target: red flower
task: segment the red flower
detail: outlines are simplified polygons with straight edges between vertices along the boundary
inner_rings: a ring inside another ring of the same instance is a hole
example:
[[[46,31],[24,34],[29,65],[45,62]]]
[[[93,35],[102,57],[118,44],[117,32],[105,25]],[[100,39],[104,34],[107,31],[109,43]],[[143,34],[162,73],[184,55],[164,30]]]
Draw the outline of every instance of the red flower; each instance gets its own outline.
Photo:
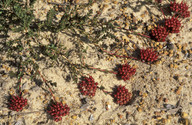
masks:
[[[157,52],[153,51],[153,49],[148,48],[146,49],[141,49],[140,52],[140,57],[143,62],[152,62],[156,61],[158,57]]]
[[[14,111],[18,111],[17,112],[22,110],[24,106],[25,106],[29,103],[27,103],[27,99],[25,99],[21,96],[11,96],[11,100],[10,98],[8,105],[8,108]]]
[[[155,41],[162,42],[160,41],[164,42],[166,38],[169,33],[167,31],[165,27],[159,27],[158,25],[158,27],[151,31],[151,35],[152,39],[157,40]]]
[[[57,103],[52,103],[48,108],[47,112],[51,115],[56,122],[60,121],[61,119],[62,121],[62,117],[69,114],[69,111],[70,109],[66,103],[63,107],[63,104],[60,102],[55,102]]]
[[[136,70],[135,68],[131,68],[131,66],[127,64],[123,64],[125,65],[121,65],[118,69],[118,74],[117,75],[121,77],[121,79],[125,80],[123,81],[129,80],[131,76],[135,74]]]
[[[180,10],[180,4],[178,3],[175,2],[177,1],[172,2],[172,0],[170,4],[170,9],[174,12],[179,12]]]
[[[172,2],[171,0],[170,7],[171,11],[175,12],[179,15],[184,18],[189,17],[190,17],[190,11],[188,11],[188,7],[187,4],[182,1],[179,5],[179,3],[176,3],[176,1]]]
[[[129,90],[124,87],[126,86],[121,86],[121,85],[117,87],[116,91],[113,96],[114,96],[114,99],[117,104],[121,105],[125,105],[130,101],[132,94],[127,91]]]
[[[165,22],[165,26],[169,32],[174,33],[179,33],[179,30],[181,26],[181,22],[177,19],[179,18],[172,17],[171,19],[166,19]]]
[[[79,83],[79,87],[81,94],[91,96],[91,97],[95,96],[95,94],[97,87],[98,83],[94,81],[95,80],[91,77],[93,76],[89,76],[89,78],[87,77],[83,77],[83,80]]]

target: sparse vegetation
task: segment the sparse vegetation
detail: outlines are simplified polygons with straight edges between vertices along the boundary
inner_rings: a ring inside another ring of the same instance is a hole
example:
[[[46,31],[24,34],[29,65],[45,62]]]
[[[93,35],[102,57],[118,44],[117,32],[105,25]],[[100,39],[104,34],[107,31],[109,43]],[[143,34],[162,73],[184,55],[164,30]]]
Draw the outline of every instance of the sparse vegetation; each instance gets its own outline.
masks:
[[[99,87],[99,83],[95,82],[89,74],[82,72],[85,70],[96,70],[107,73],[112,73],[118,76],[125,81],[128,80],[136,74],[136,69],[127,64],[119,64],[118,70],[112,70],[96,68],[93,65],[85,63],[84,58],[87,53],[87,46],[91,46],[93,50],[110,57],[114,56],[120,58],[145,62],[150,65],[155,65],[159,58],[160,50],[156,50],[152,46],[148,46],[147,49],[139,48],[137,44],[133,42],[134,48],[122,53],[122,49],[127,48],[125,40],[117,38],[116,32],[131,34],[139,36],[144,42],[146,38],[151,43],[152,39],[156,42],[167,42],[167,36],[171,33],[178,33],[181,27],[180,16],[182,19],[190,16],[187,4],[181,2],[180,4],[171,2],[169,8],[171,11],[176,12],[173,17],[164,21],[162,26],[157,26],[147,32],[141,33],[135,32],[137,28],[136,26],[127,27],[127,26],[118,22],[122,15],[107,20],[100,18],[101,10],[95,13],[91,7],[96,1],[91,0],[86,4],[75,4],[71,2],[67,4],[54,4],[54,7],[49,10],[45,20],[41,20],[35,17],[34,10],[34,4],[37,0],[0,0],[0,33],[1,39],[0,46],[1,54],[6,56],[9,60],[11,66],[17,69],[16,71],[9,71],[8,73],[10,78],[18,78],[17,89],[17,95],[11,95],[12,99],[8,105],[10,110],[19,111],[23,109],[23,107],[27,105],[27,100],[22,98],[23,92],[21,87],[22,81],[21,79],[25,76],[29,76],[31,81],[34,81],[40,77],[53,99],[53,103],[50,108],[46,109],[55,121],[59,121],[62,120],[62,116],[68,115],[70,111],[68,105],[63,106],[63,103],[56,100],[54,94],[57,93],[51,89],[57,87],[57,83],[45,79],[41,72],[39,64],[40,61],[47,63],[47,67],[51,67],[62,64],[62,68],[69,69],[70,75],[74,82],[79,87],[81,95],[87,95],[94,98],[97,89],[103,90],[103,93],[110,94],[110,92],[105,91],[103,86]],[[114,96],[114,101],[120,105],[127,105],[132,98],[132,94],[125,87],[119,86],[115,95]],[[75,50],[69,48],[61,43],[58,37],[58,34],[64,34],[68,36],[72,39]],[[114,46],[109,47],[109,46],[99,43],[107,39],[116,41]],[[75,62],[70,58],[74,56],[78,61]],[[148,0],[147,4],[158,4]],[[84,78],[80,83],[78,82],[80,77]],[[47,41],[47,44],[43,43],[43,39]],[[44,35],[45,32],[49,34],[48,36]],[[83,10],[87,10],[83,14]],[[160,4],[163,1],[159,1]],[[85,76],[90,76],[89,78]]]

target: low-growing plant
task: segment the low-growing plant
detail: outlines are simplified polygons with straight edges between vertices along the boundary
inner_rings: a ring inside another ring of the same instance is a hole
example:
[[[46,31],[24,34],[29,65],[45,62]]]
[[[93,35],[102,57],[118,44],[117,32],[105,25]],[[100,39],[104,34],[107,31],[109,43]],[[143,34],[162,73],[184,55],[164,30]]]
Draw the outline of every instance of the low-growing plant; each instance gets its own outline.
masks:
[[[47,14],[46,19],[41,21],[34,16],[34,7],[35,0],[31,0],[25,3],[21,0],[2,0],[0,3],[0,33],[3,37],[3,41],[1,43],[1,49],[5,56],[14,60],[14,65],[17,69],[17,72],[9,71],[10,77],[16,77],[19,79],[18,88],[19,94],[15,96],[11,94],[11,98],[9,99],[8,108],[14,111],[21,111],[28,104],[27,99],[23,98],[21,88],[21,80],[24,75],[29,75],[31,79],[29,80],[34,81],[39,76],[48,89],[53,100],[46,110],[47,112],[56,122],[62,120],[62,117],[69,114],[70,109],[68,105],[56,101],[52,88],[53,86],[57,87],[57,83],[54,83],[50,80],[46,80],[41,73],[38,62],[43,61],[48,61],[45,59],[50,59],[51,65],[63,64],[65,68],[69,68],[70,75],[79,88],[81,94],[94,98],[97,89],[101,89],[104,93],[109,94],[114,98],[114,102],[120,105],[124,105],[128,104],[132,97],[132,94],[125,87],[120,85],[113,93],[105,91],[103,86],[99,86],[97,82],[95,82],[93,77],[88,74],[84,74],[82,70],[96,70],[117,75],[120,79],[125,81],[130,79],[136,73],[136,69],[127,64],[121,64],[117,71],[113,71],[106,69],[95,68],[94,66],[87,64],[83,61],[85,52],[87,54],[87,48],[84,48],[84,45],[92,45],[95,50],[113,57],[122,58],[144,62],[148,64],[153,64],[157,61],[159,56],[158,52],[151,47],[147,47],[147,49],[141,49],[135,44],[138,48],[134,51],[140,50],[137,56],[118,54],[116,53],[124,47],[125,42],[119,39],[115,34],[117,32],[130,33],[158,42],[165,42],[169,33],[179,33],[182,24],[179,18],[185,18],[190,16],[187,4],[182,2],[182,3],[171,2],[169,7],[171,11],[176,13],[169,19],[165,19],[163,26],[158,25],[158,26],[151,30],[151,34],[147,35],[135,32],[133,28],[124,28],[121,24],[117,24],[116,21],[119,20],[120,16],[109,20],[101,20],[100,18],[101,10],[94,15],[91,6],[95,1],[90,0],[87,4],[82,5],[74,4],[70,2],[66,4],[54,4],[54,6]],[[69,48],[59,44],[57,33],[62,33],[77,39],[73,39],[73,43],[76,47],[74,51]],[[109,51],[99,44],[100,41],[106,40],[107,39],[111,39],[118,43],[114,48],[118,51],[113,52]],[[72,50],[80,61],[77,63],[72,62],[69,57],[75,56],[71,54]],[[51,32],[50,39],[41,34],[44,32]],[[14,38],[10,38],[9,35],[16,33],[21,34]],[[41,39],[47,39],[48,44],[41,43]],[[63,12],[61,18],[57,18],[57,14]],[[82,11],[88,9],[88,13],[82,13]],[[82,78],[80,82],[78,82],[80,75]],[[87,27],[91,31],[86,31]],[[32,69],[29,74],[28,69]],[[163,1],[156,1],[160,3]],[[152,1],[148,0],[151,4]],[[90,77],[84,77],[88,75]]]

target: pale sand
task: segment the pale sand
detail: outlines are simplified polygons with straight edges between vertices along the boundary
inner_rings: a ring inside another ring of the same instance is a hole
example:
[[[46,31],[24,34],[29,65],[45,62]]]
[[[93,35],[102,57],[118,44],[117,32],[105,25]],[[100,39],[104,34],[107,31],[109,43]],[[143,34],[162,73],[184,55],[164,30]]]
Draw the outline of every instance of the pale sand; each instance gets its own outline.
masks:
[[[72,80],[66,81],[67,76],[70,75],[69,69],[65,68],[62,63],[48,69],[49,60],[38,62],[40,70],[46,79],[57,83],[57,87],[51,88],[54,90],[56,98],[60,98],[61,102],[63,99],[71,109],[70,114],[67,116],[63,117],[62,121],[58,122],[54,122],[46,113],[42,111],[46,108],[47,104],[45,101],[49,102],[52,99],[50,95],[45,96],[45,91],[29,80],[29,77],[24,76],[22,80],[23,85],[22,89],[30,90],[25,97],[29,100],[29,107],[20,113],[27,112],[39,111],[41,112],[23,115],[7,116],[0,118],[0,123],[9,121],[12,124],[19,120],[22,124],[31,125],[43,124],[48,125],[79,125],[87,125],[85,124],[102,125],[108,124],[113,125],[126,125],[133,124],[142,125],[145,120],[148,125],[153,125],[160,120],[154,118],[156,112],[163,111],[163,104],[170,104],[175,105],[179,100],[182,111],[188,114],[187,119],[192,120],[192,105],[189,104],[192,102],[192,67],[191,58],[186,58],[187,63],[181,63],[177,69],[169,68],[169,66],[176,58],[163,55],[162,57],[165,61],[161,64],[151,66],[141,62],[133,60],[128,61],[132,65],[136,65],[137,67],[136,75],[130,80],[125,82],[122,80],[118,80],[114,74],[99,72],[101,71],[86,70],[86,69],[81,72],[92,75],[96,82],[98,82],[100,86],[104,86],[106,91],[112,92],[112,88],[119,85],[125,85],[130,92],[139,91],[143,94],[146,93],[146,97],[142,96],[138,96],[132,104],[127,106],[119,106],[114,102],[112,96],[104,94],[101,90],[97,90],[96,94],[97,95],[90,100],[90,106],[88,111],[84,111],[80,108],[82,104],[80,100],[79,91],[76,83]],[[85,55],[85,63],[92,65],[97,68],[112,70],[116,67],[116,65],[122,63],[123,59],[115,58],[111,61],[107,60],[108,58],[107,54],[102,54],[95,49],[90,48],[94,45],[84,45],[84,48],[88,47],[87,52]],[[143,20],[143,22],[149,23],[150,15],[140,16],[149,8],[151,12],[157,15],[160,15],[160,19],[163,19],[163,14],[155,8],[149,5],[138,6],[136,13],[134,8],[145,0],[129,0],[127,9],[125,11],[128,15],[133,12],[137,19]],[[168,39],[173,43],[177,43],[181,44],[188,43],[187,49],[192,49],[192,44],[189,44],[192,40],[190,28],[192,28],[192,21],[190,16],[190,18],[183,20],[182,28],[178,36],[174,34],[169,36]],[[2,77],[1,83],[2,87],[0,92],[1,96],[0,100],[1,104],[0,115],[7,115],[8,113],[15,114],[6,108],[6,98],[9,94],[11,88],[15,86],[16,78],[12,79],[9,77]],[[93,5],[94,12],[100,9],[98,5],[107,5],[109,6],[102,11],[101,18],[110,19],[109,15],[111,14],[115,17],[122,12],[119,8],[120,4],[115,4],[109,1],[105,0],[105,2],[100,1]],[[43,20],[45,19],[46,13],[53,6],[39,0],[35,5],[36,18]],[[75,41],[79,38],[68,36],[62,33],[58,33],[58,41],[68,49],[75,50]],[[136,42],[142,49],[144,41],[133,34],[131,38],[125,35],[127,34],[118,33],[119,38],[122,39],[122,37]],[[178,119],[182,118],[179,116],[174,116],[165,124],[170,125],[178,125]],[[77,55],[73,51],[69,59],[72,63],[80,63]],[[162,112],[160,116],[166,119],[168,114],[176,114],[175,110],[171,110],[166,112]],[[100,44],[104,43],[108,46],[116,41],[107,39],[100,42]],[[175,90],[183,82],[184,84],[181,88],[181,93],[176,95]],[[142,98],[144,105],[140,106],[142,110],[140,113],[137,109]],[[161,96],[169,101],[165,103],[163,100],[157,101]],[[177,74],[181,77],[177,81],[173,77]],[[10,33],[11,39],[20,34],[16,34]],[[184,60],[184,54],[180,53],[181,57],[178,61]],[[50,33],[42,33],[42,36],[46,36],[50,37]],[[109,110],[106,110],[106,104],[107,102],[110,106]],[[47,44],[46,38],[41,41],[42,43]],[[89,120],[91,115],[93,115],[93,121]],[[190,11],[192,10],[191,4],[189,1]],[[42,87],[48,89],[43,83]],[[187,71],[184,66],[189,66]],[[77,119],[73,119],[74,115],[76,115]],[[152,80],[155,78],[159,78],[159,80]],[[106,9],[113,7],[113,10]],[[2,66],[0,70],[5,70]],[[118,117],[122,114],[122,118]],[[140,28],[138,32],[142,31]],[[159,44],[165,44],[164,42]],[[14,71],[14,68],[10,69]],[[177,51],[175,46],[175,51]]]

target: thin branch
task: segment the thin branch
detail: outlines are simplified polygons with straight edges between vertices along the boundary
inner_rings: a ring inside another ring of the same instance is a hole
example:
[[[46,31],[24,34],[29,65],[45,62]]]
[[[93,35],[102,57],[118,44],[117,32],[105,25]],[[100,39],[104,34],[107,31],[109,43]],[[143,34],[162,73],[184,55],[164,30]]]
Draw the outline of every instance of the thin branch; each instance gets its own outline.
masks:
[[[117,74],[117,72],[111,71],[104,69],[103,69],[92,67],[89,65],[87,65],[87,68],[92,69],[99,70],[97,71],[107,72],[115,74]]]
[[[55,97],[50,87],[47,83],[47,81],[41,74],[39,70],[37,70],[37,71],[45,83],[48,87],[51,94],[55,102],[57,102],[55,99]]]

